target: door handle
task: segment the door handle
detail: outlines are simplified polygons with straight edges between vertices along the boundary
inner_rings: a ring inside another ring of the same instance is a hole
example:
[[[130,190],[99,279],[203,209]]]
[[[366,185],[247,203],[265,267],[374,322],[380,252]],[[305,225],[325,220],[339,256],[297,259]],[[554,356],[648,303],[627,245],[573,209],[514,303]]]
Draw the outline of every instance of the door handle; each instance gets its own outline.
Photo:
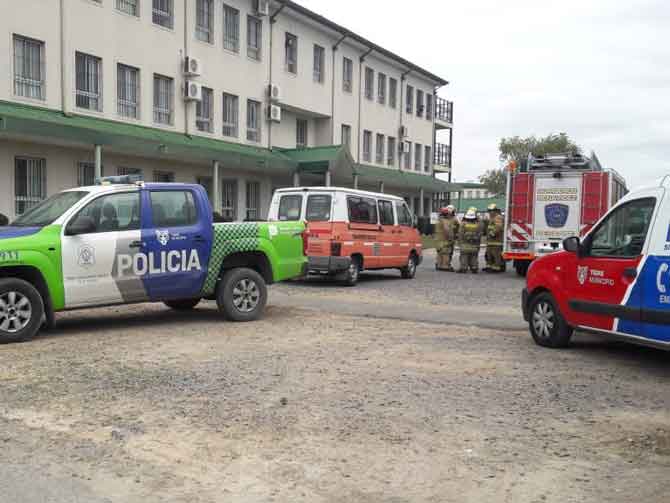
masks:
[[[635,268],[626,268],[623,273],[624,277],[628,278],[629,279],[636,279],[638,275],[637,269]]]
[[[142,248],[144,245],[145,244],[141,241],[134,241],[129,244],[129,248]]]

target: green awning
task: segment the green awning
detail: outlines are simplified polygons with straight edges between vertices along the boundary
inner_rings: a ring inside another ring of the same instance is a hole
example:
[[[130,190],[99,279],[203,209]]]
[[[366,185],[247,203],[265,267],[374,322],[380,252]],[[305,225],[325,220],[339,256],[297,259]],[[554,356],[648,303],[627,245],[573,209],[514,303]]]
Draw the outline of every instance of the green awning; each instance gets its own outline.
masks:
[[[0,101],[0,135],[8,133],[28,135],[68,141],[88,145],[102,145],[124,153],[166,159],[180,159],[211,162],[216,160],[222,162],[225,168],[243,165],[248,168],[275,169],[289,171],[295,169],[295,163],[282,153],[264,148],[230,142],[196,135],[190,136],[178,132],[75,114],[66,116],[60,111]]]
[[[353,160],[347,148],[341,145],[330,145],[317,147],[294,149],[274,149],[298,165],[298,171],[305,173],[310,173],[323,174],[329,170],[337,174],[352,176]]]
[[[397,187],[417,190],[422,189],[431,193],[454,192],[459,190],[458,186],[438,179],[428,175],[424,175],[413,172],[375,166],[356,164],[353,172],[363,179],[378,182],[382,182],[389,187]]]
[[[506,209],[506,202],[504,197],[497,198],[475,198],[471,199],[463,198],[462,199],[452,198],[452,203],[456,207],[458,212],[463,212],[471,207],[475,207],[478,212],[486,212],[490,204],[496,204],[499,209],[504,212]]]

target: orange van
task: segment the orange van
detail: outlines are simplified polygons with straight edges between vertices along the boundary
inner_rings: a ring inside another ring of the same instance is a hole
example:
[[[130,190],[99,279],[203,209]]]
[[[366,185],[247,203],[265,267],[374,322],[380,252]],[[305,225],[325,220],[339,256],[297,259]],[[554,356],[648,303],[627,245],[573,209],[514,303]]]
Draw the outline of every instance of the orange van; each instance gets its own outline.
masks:
[[[415,219],[403,199],[395,196],[337,187],[280,188],[274,194],[269,213],[269,221],[306,221],[305,246],[309,273],[336,276],[351,287],[358,282],[360,272],[366,270],[399,269],[403,278],[410,279],[414,278],[417,266],[422,262],[422,245],[419,233],[414,226]]]

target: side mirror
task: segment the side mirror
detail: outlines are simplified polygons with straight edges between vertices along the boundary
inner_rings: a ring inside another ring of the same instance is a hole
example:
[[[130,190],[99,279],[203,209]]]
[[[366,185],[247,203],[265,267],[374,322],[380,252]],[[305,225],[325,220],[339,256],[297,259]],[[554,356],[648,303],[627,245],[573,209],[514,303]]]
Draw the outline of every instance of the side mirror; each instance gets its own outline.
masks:
[[[73,221],[69,224],[66,230],[66,235],[71,236],[93,233],[96,229],[95,221],[91,217],[87,216],[80,216]]]
[[[563,241],[563,249],[571,253],[580,253],[580,241],[578,237],[569,237]]]

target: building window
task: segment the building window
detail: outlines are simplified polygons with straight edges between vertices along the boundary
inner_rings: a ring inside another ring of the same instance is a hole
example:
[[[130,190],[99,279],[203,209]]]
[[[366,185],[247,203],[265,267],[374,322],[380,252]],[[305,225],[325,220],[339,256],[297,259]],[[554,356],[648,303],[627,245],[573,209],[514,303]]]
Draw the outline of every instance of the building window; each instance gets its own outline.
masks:
[[[171,78],[154,74],[154,122],[158,124],[172,125],[174,117],[174,80]]]
[[[213,43],[213,21],[214,15],[213,0],[197,0],[196,9],[196,37],[203,42]]]
[[[346,147],[350,149],[351,147],[351,126],[349,125],[343,124],[341,130],[341,144]]]
[[[175,179],[175,175],[174,172],[155,170],[157,171],[153,171],[153,182],[158,183],[174,183]]]
[[[246,182],[246,220],[251,222],[260,220],[260,182]]]
[[[173,29],[174,25],[174,11],[173,0],[153,0],[152,18],[154,24],[170,29]]]
[[[285,36],[285,62],[286,70],[291,73],[297,74],[298,68],[298,40],[296,36],[287,32]]]
[[[224,180],[222,183],[222,208],[221,215],[224,221],[231,222],[236,220],[237,216],[237,182],[234,180]]]
[[[374,70],[370,68],[366,67],[365,72],[365,97],[371,101],[374,97]]]
[[[371,162],[371,153],[372,133],[369,131],[364,131],[363,136],[363,160],[366,162]]]
[[[45,56],[44,52],[45,48],[45,43],[20,36],[14,35],[14,93],[18,96],[42,100],[45,100]]]
[[[116,6],[117,10],[130,15],[137,17],[139,17],[139,0],[116,0]]]
[[[397,104],[397,80],[393,78],[390,78],[389,83],[389,104],[391,108],[396,108]]]
[[[92,162],[85,161],[87,162],[79,162],[77,166],[77,184],[80,188],[86,186],[86,187],[95,185],[95,164]]]
[[[425,146],[424,163],[424,171],[429,172],[430,172],[431,168],[432,152],[432,148],[429,146]]]
[[[253,142],[261,142],[261,103],[253,100],[247,100],[247,140]]]
[[[377,134],[376,137],[376,160],[375,158],[377,164],[384,164],[385,142],[385,136],[382,134]]]
[[[322,46],[314,45],[314,63],[313,76],[314,82],[321,83],[325,82],[324,81],[325,55],[325,50]]]
[[[121,64],[117,64],[117,111],[120,116],[136,119],[139,119],[140,103],[140,70],[136,68]]]
[[[431,94],[426,94],[426,119],[428,120],[432,120],[433,118],[433,95]]]
[[[239,52],[240,28],[239,16],[240,16],[239,10],[236,9],[227,5],[224,5],[224,49],[234,52]]]
[[[406,141],[403,145],[406,150],[404,150],[404,166],[406,170],[411,170],[412,155],[412,143],[408,141]]]
[[[98,57],[78,52],[76,54],[76,106],[80,108],[96,111],[102,111],[102,78],[101,74],[102,68],[102,60]]]
[[[308,145],[308,124],[307,120],[301,119],[297,119],[296,124],[296,148],[306,148]]]
[[[202,90],[202,100],[196,103],[196,126],[199,131],[211,133],[213,132],[213,103],[214,99],[213,94],[213,90],[209,88],[203,87]]]
[[[411,86],[407,85],[406,92],[407,90],[406,101],[406,113],[408,114],[412,114],[413,112],[414,100],[414,88]]]
[[[262,21],[254,16],[247,16],[247,56],[252,59],[260,61],[261,60],[262,46]]]
[[[379,72],[378,77],[378,85],[377,100],[379,104],[386,105],[386,83],[387,79],[385,74]]]
[[[196,183],[204,188],[208,197],[209,202],[211,207],[213,200],[213,191],[212,193],[213,178],[205,176],[196,177]]]
[[[388,137],[387,154],[387,164],[392,167],[395,163],[395,152],[397,147],[396,144],[396,139],[393,137]]]
[[[421,90],[417,90],[416,94],[417,98],[417,117],[423,117],[424,111],[424,92]]]
[[[230,137],[238,137],[238,131],[239,101],[238,97],[225,93],[223,95],[223,122],[222,135]]]
[[[344,57],[343,60],[343,90],[351,94],[353,86],[353,62],[351,59]]]
[[[20,215],[46,198],[46,159],[16,157],[15,162],[15,214]]]
[[[141,169],[137,168],[122,167],[118,167],[117,170],[117,175],[120,176],[124,176],[133,175],[142,177],[143,173]]]
[[[414,167],[415,171],[421,171],[422,169],[422,145],[417,143],[415,146],[415,160]]]

